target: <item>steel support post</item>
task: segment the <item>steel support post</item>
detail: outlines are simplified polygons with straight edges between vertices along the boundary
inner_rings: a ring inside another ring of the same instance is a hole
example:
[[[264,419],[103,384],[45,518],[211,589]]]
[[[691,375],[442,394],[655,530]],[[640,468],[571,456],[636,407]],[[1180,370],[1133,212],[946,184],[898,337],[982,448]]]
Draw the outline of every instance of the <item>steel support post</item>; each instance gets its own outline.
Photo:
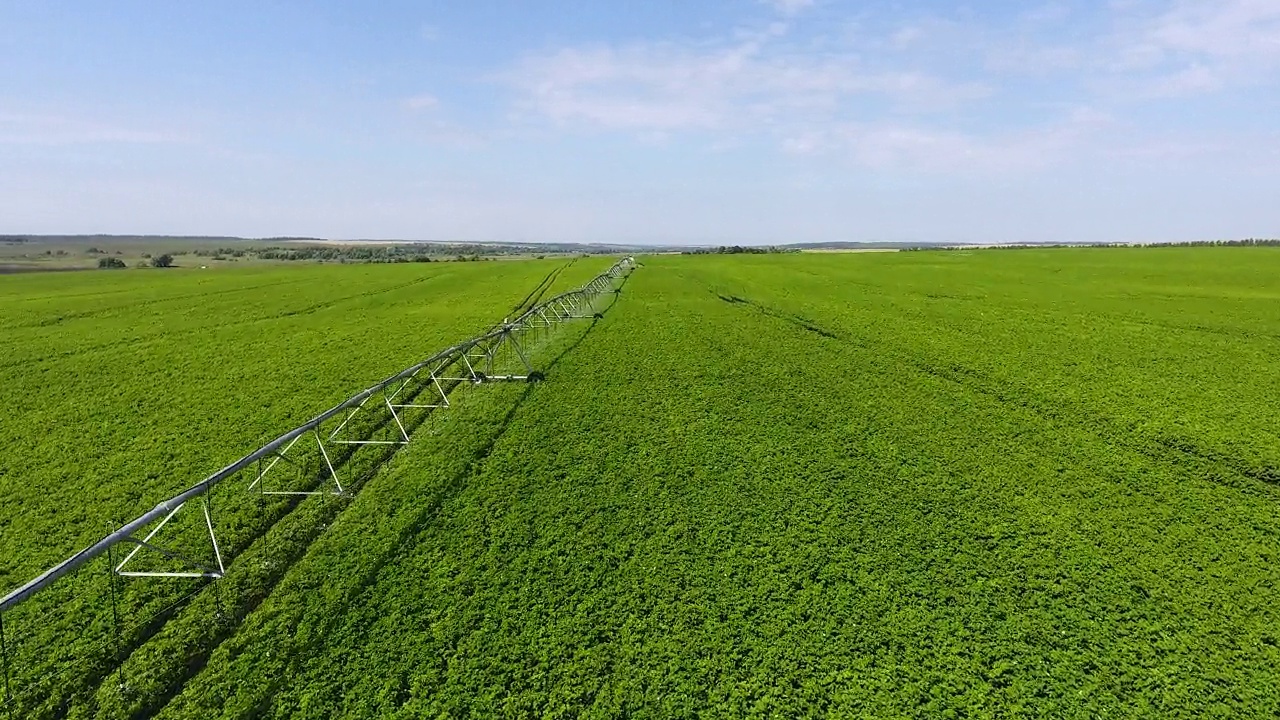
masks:
[[[113,570],[114,560],[113,548],[108,548],[107,556],[108,560],[107,567],[112,616],[112,629],[114,656],[114,660],[117,670],[118,689],[123,691],[125,687],[125,681],[123,673],[123,665],[121,657],[120,636],[120,626],[117,593],[117,571]]]
[[[513,336],[508,335],[508,338],[524,366],[526,370],[526,377],[531,377],[534,371],[532,366],[523,349]]]
[[[409,444],[409,436],[394,407],[388,398],[384,398],[387,407],[391,415],[403,438],[403,442],[398,444]]]
[[[339,495],[346,493],[341,485],[335,470],[325,447],[323,441],[317,428],[314,432],[320,451],[328,468],[335,485],[337,486]]]
[[[225,573],[222,568],[216,569],[183,554],[150,542],[153,537],[185,506],[185,502],[176,507],[168,516],[141,541],[131,535],[124,539],[137,545],[115,569],[114,573],[121,576],[138,577],[220,578]],[[123,569],[135,556],[144,547],[160,554],[171,560],[182,563],[201,572],[127,571]],[[212,536],[212,524],[206,511],[206,517],[211,533],[211,538],[219,563],[221,563],[220,552],[217,551],[216,539]]]
[[[0,611],[0,665],[3,665],[4,685],[5,694],[4,699],[4,705],[6,709],[6,715],[11,718],[13,713],[12,702],[12,695],[10,681],[10,670],[4,626],[3,613]]]
[[[464,351],[462,358],[470,375],[470,380],[474,383],[478,384],[481,382],[480,378],[470,360],[469,354]]]
[[[262,494],[268,494],[262,481],[266,474],[271,471],[280,460],[288,460],[285,455],[298,441],[302,435],[298,435],[282,450],[276,450],[272,459],[265,469],[261,469],[255,481],[247,488],[250,490],[262,483]],[[258,466],[261,468],[261,456],[258,460]]]
[[[218,565],[219,577],[225,575],[225,567],[216,536],[211,518],[212,506],[212,495],[211,493],[202,498],[204,516],[209,533],[216,560]]]

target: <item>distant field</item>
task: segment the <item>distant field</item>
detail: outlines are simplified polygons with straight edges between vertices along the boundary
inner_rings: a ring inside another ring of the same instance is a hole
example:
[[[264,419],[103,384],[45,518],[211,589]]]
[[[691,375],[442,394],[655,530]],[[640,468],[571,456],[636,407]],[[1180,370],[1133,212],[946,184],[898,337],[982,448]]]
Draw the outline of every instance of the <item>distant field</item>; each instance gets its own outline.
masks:
[[[33,272],[80,270],[119,272],[134,270],[151,271],[152,259],[168,255],[174,267],[215,270],[238,269],[248,265],[276,265],[295,262],[349,264],[541,258],[551,256],[567,258],[584,254],[614,255],[634,251],[623,247],[585,244],[541,244],[467,243],[366,240],[327,240],[312,238],[284,238],[250,239],[230,237],[98,236],[30,236],[0,235],[0,275]]]
[[[1146,248],[644,258],[612,308],[541,355],[546,381],[472,391],[341,507],[304,505],[217,581],[125,647],[120,677],[101,658],[65,706],[45,702],[43,712],[81,717],[423,717],[446,716],[1273,717],[1280,704],[1280,433],[1273,410],[1280,388],[1280,250],[1269,248]],[[116,519],[361,385],[496,320],[563,262],[543,261],[147,275],[146,283],[70,274],[0,278],[1,374],[9,411],[0,433],[0,581],[11,586]],[[129,586],[131,613],[185,590],[148,583]],[[566,288],[604,269],[606,260],[579,260],[555,279]],[[82,635],[108,637],[100,610]]]

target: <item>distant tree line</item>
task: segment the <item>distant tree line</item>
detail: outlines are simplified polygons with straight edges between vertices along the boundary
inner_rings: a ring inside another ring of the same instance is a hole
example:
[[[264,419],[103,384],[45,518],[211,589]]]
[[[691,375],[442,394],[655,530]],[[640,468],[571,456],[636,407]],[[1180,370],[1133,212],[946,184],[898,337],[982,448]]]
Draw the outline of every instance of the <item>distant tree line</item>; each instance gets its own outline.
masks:
[[[470,244],[442,245],[325,245],[275,246],[240,248],[221,247],[214,249],[195,249],[191,254],[216,260],[225,260],[231,258],[251,258],[282,261],[317,261],[371,263],[399,263],[445,261],[482,261],[485,255],[508,255],[519,254],[518,250]]]
[[[1247,239],[1231,240],[1180,241],[1145,243],[1025,243],[983,246],[957,245],[938,245],[918,246],[903,248],[902,251],[936,251],[973,250],[977,249],[988,250],[1026,250],[1030,249],[1098,247],[1113,248],[1125,247],[1144,248],[1175,247],[1228,246],[1280,246],[1280,239],[1248,238]]]
[[[1176,247],[1199,246],[1280,246],[1280,239],[1274,238],[1248,238],[1240,240],[1220,240],[1172,242],[1151,243],[1142,246],[1149,247]]]
[[[786,248],[775,246],[735,246],[721,246],[713,248],[697,248],[683,251],[682,254],[689,255],[720,254],[771,254],[796,253],[800,250],[793,248]]]
[[[146,259],[137,266],[140,267],[168,268],[173,266],[173,259],[171,255],[166,254],[155,256],[146,255]],[[122,269],[127,267],[127,264],[122,260],[116,257],[105,257],[99,259],[97,265],[98,269]]]

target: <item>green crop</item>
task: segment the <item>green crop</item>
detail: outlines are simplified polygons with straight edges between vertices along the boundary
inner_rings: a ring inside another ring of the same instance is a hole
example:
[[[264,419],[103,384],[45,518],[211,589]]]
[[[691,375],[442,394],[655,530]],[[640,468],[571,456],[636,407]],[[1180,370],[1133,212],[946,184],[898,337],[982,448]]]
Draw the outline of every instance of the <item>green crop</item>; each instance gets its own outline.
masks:
[[[344,398],[450,344],[476,334],[535,299],[576,286],[609,265],[605,259],[570,261],[343,266],[213,272],[30,275],[7,277],[0,286],[0,380],[7,412],[0,431],[0,585],[6,592],[172,494]],[[218,514],[229,555],[253,549],[235,576],[202,592],[203,582],[121,580],[120,622],[113,621],[104,560],[67,579],[4,617],[18,710],[23,716],[81,714],[95,706],[82,700],[123,656],[146,653],[146,641],[161,627],[176,626],[212,601],[221,627],[199,629],[205,641],[223,638],[232,618],[260,600],[342,504],[317,502],[275,502],[245,516]],[[195,508],[178,520],[177,534],[200,517]],[[245,489],[237,485],[222,501],[243,504]],[[280,542],[262,542],[268,528]],[[158,664],[148,671],[182,669]]]
[[[230,571],[126,652],[119,676],[100,673],[69,711],[78,716],[274,718],[389,717],[1273,717],[1279,705],[1280,443],[1270,408],[1280,393],[1280,253],[1270,248],[1161,248],[646,258],[604,315],[540,351],[545,382],[474,389],[366,482],[346,505],[306,500],[242,553]],[[518,293],[510,276],[482,280],[519,298],[553,266],[541,264]],[[370,347],[350,350],[366,363],[383,340],[349,330]],[[391,282],[394,267],[359,270]],[[477,279],[504,266],[476,265]]]

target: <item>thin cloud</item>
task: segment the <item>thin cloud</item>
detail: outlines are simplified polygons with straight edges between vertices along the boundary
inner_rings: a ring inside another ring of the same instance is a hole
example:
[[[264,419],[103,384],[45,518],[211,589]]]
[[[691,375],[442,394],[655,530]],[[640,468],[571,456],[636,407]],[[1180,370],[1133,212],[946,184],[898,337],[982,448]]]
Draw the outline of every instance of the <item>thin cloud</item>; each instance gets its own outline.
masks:
[[[1138,92],[1143,97],[1174,97],[1195,95],[1218,91],[1235,86],[1274,82],[1280,67],[1280,4],[1272,0],[1181,0],[1148,17],[1120,18],[1112,70],[1122,77],[1131,77],[1140,85]]]
[[[519,94],[522,109],[560,124],[579,123],[611,130],[668,131],[726,129],[751,131],[791,122],[798,114],[810,120],[841,115],[849,104],[872,99],[911,109],[950,107],[990,95],[992,89],[980,83],[954,83],[917,71],[875,71],[865,68],[854,54],[814,54],[771,49],[767,37],[756,37],[721,47],[668,43],[643,43],[617,47],[571,48],[525,59],[508,78]]]
[[[762,0],[768,5],[784,16],[793,16],[798,14],[811,7],[815,4],[815,0]]]
[[[1082,153],[1124,152],[1115,139],[1125,122],[1116,116],[1152,100],[1196,96],[1273,78],[1280,67],[1280,5],[1271,0],[1180,0],[1161,3],[1117,3],[1086,20],[1069,4],[1052,1],[999,21],[953,18],[930,13],[879,18],[863,13],[844,35],[801,35],[788,17],[812,3],[771,3],[785,19],[700,40],[654,41],[569,47],[527,56],[503,78],[516,92],[516,118],[548,121],[562,131],[589,130],[627,132],[644,139],[693,133],[715,148],[725,139],[770,138],[780,151],[797,156],[840,155],[874,168],[1024,170],[1070,162]],[[1053,77],[1030,93],[1026,77]]]
[[[1160,49],[1170,53],[1182,53],[1221,58],[1246,58],[1274,63],[1280,59],[1280,4],[1272,0],[1196,0],[1192,2],[1179,2],[1169,11],[1156,19],[1149,31],[1148,40]]]
[[[1042,126],[1011,133],[987,135],[902,123],[844,123],[818,130],[813,130],[785,139],[784,148],[794,154],[841,153],[859,165],[879,170],[906,170],[929,173],[964,173],[1020,172],[1052,166],[1067,161],[1084,143],[1116,123],[1108,114],[1086,107],[1071,109],[1063,119]]]

